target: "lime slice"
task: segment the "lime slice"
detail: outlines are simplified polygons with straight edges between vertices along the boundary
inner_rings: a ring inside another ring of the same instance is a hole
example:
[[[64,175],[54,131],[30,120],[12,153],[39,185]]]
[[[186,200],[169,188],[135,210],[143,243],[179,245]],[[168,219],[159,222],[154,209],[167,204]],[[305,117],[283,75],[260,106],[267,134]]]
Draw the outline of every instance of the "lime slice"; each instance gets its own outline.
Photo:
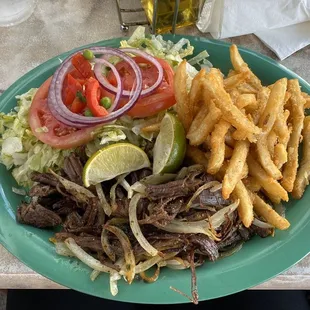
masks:
[[[161,123],[160,131],[155,143],[154,151],[153,174],[174,172],[179,168],[183,161],[185,155],[186,147],[186,140],[184,128],[178,118],[174,114],[170,113],[166,113]]]
[[[146,167],[150,167],[150,162],[147,155],[143,150],[136,146],[132,144],[128,143],[117,143],[104,147],[91,156],[86,163],[84,167],[83,174],[83,181],[85,186],[95,185],[101,182],[115,178],[116,176],[138,170]]]

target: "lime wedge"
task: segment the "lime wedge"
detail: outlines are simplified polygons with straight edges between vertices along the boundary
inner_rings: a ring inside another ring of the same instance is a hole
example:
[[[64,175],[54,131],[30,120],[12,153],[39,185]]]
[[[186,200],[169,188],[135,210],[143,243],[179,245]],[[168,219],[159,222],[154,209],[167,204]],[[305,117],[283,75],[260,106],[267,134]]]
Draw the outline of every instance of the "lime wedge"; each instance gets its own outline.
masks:
[[[128,143],[117,143],[104,147],[91,156],[86,163],[84,167],[83,174],[83,181],[85,186],[88,187],[91,185],[95,185],[101,182],[115,178],[116,176],[138,170],[146,167],[150,167],[150,162],[147,155],[143,150],[136,146],[132,144]]]
[[[174,172],[179,168],[183,161],[185,155],[186,147],[186,141],[185,132],[183,127],[180,121],[174,114],[170,113],[166,113],[161,123],[160,131],[155,143],[154,148],[154,152],[153,173],[156,174]]]

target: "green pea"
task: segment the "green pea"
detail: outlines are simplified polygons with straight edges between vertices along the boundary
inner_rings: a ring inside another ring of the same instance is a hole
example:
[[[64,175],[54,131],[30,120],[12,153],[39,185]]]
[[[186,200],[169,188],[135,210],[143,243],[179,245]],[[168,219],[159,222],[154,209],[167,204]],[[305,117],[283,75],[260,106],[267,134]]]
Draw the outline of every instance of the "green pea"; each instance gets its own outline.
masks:
[[[82,92],[81,91],[77,91],[76,96],[81,102],[86,103],[86,99]]]
[[[94,53],[90,50],[87,49],[83,51],[83,54],[84,58],[88,60],[92,60],[94,57]]]
[[[107,109],[109,109],[111,107],[112,103],[110,98],[108,97],[104,97],[100,99],[100,105]]]
[[[91,111],[89,109],[85,109],[84,114],[85,116],[92,117],[93,115]]]

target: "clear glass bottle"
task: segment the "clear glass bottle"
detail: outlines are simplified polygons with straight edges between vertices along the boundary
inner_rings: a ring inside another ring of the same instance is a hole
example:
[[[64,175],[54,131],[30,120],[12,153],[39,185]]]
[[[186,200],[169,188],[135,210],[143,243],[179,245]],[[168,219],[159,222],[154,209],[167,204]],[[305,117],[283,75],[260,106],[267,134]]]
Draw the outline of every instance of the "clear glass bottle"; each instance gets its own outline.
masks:
[[[0,27],[6,27],[15,25],[20,23],[24,21],[29,18],[32,14],[36,5],[36,0],[0,0]]]

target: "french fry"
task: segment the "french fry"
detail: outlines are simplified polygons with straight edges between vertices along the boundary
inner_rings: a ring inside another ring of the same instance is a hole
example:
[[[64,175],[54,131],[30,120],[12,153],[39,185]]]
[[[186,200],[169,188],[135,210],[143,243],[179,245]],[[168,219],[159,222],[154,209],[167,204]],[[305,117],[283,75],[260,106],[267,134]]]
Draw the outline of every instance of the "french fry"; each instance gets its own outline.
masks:
[[[220,87],[224,87],[224,82],[223,75],[219,69],[215,68],[211,68],[208,74],[210,76],[211,76],[216,79],[219,84],[220,85],[222,86]]]
[[[257,110],[252,113],[252,115],[253,121],[255,125],[257,124],[260,118],[264,111],[267,104],[270,93],[270,91],[267,87],[263,87],[257,94]]]
[[[253,206],[251,198],[246,188],[241,180],[236,184],[236,185],[233,192],[233,196],[239,199],[238,212],[240,218],[245,227],[250,227],[254,218],[253,210]]]
[[[276,168],[281,169],[283,165],[287,162],[287,156],[286,145],[282,143],[278,143],[274,148],[274,164],[278,167]]]
[[[201,125],[208,114],[209,109],[207,105],[203,103],[195,117],[192,122],[188,131],[188,135],[193,134],[193,133],[198,131],[200,126]]]
[[[297,175],[292,193],[292,196],[297,199],[300,199],[303,195],[305,188],[309,183],[310,169],[310,116],[306,116],[304,121],[303,138],[303,149],[302,160],[300,166],[298,170]]]
[[[190,142],[190,144],[196,146],[202,144],[207,138],[212,131],[215,125],[221,117],[222,115],[221,111],[213,104],[211,104],[209,111],[205,117],[200,124],[196,123],[195,121],[199,114],[199,112],[197,115],[191,126],[187,135],[187,137]],[[196,125],[198,125],[198,129],[196,129]]]
[[[274,84],[274,83],[267,86],[270,91],[274,85]]]
[[[290,102],[291,106],[291,112],[290,116],[292,125],[292,133],[291,133],[287,148],[288,148],[288,159],[283,169],[283,178],[281,181],[282,186],[290,193],[293,189],[298,167],[298,150],[299,144],[301,140],[301,133],[303,128],[304,116],[304,107],[305,99],[302,97],[298,80],[294,79],[295,80],[289,80],[288,85],[288,90],[291,94]]]
[[[204,83],[204,87],[211,95],[215,100],[215,105],[221,110],[224,119],[230,123],[236,128],[242,131],[247,132],[248,137],[250,141],[255,141],[255,135],[260,133],[260,129],[257,127],[250,121],[247,118],[233,103],[229,95],[213,76],[207,74]]]
[[[257,104],[256,97],[254,94],[241,94],[237,99],[236,103],[235,104],[239,109],[248,108],[253,109],[257,108]]]
[[[224,120],[220,120],[214,127],[214,129],[211,135],[211,155],[208,166],[208,173],[213,174],[217,173],[222,165],[224,161],[225,157],[225,136],[227,132],[231,125],[227,122]]]
[[[287,110],[286,109],[283,113],[279,113],[279,114],[274,124],[273,129],[279,138],[279,142],[282,143],[287,143],[287,142],[289,139],[290,132],[289,128],[287,124],[288,116],[289,118],[290,112]]]
[[[261,198],[256,194],[255,193],[251,193],[250,195],[253,199],[253,204],[255,213],[259,216],[262,216],[268,223],[281,230],[284,230],[289,228],[290,224],[287,219],[281,216],[269,205]]]
[[[225,159],[227,159],[231,158],[231,157],[233,153],[233,149],[227,145],[225,143]]]
[[[205,153],[198,148],[193,146],[188,145],[186,151],[186,157],[190,159],[195,163],[204,166],[207,171],[208,164],[208,160]]]
[[[286,190],[273,178],[267,174],[267,173],[261,166],[252,156],[253,155],[249,154],[247,160],[248,165],[249,169],[249,174],[255,178],[264,189],[271,200],[276,203],[280,203],[281,200],[288,201],[288,194]]]
[[[232,148],[229,146],[225,144],[225,156],[224,154],[225,159],[227,159],[231,158],[233,152],[233,148]],[[209,135],[208,137],[204,143],[203,144],[205,150],[208,151],[211,149],[211,138]],[[211,151],[210,153],[210,158],[211,156]]]
[[[240,54],[236,45],[234,45],[234,44],[230,46],[230,58],[235,71],[240,72],[249,71],[250,75],[250,83],[256,90],[260,90],[262,87],[261,82],[254,74],[249,68],[247,64],[245,63]]]
[[[240,85],[240,84],[245,82],[248,78],[249,77],[249,73],[248,71],[244,71],[244,72],[239,73],[229,77],[225,79],[224,80],[224,87],[226,90],[227,91],[234,89]]]
[[[238,129],[233,132],[232,136],[234,140],[244,140],[248,138],[247,133],[246,131],[240,130],[239,131]],[[253,120],[250,114],[248,114],[247,117],[252,123]],[[244,113],[245,115],[245,111],[241,110],[243,114]],[[255,141],[253,142],[256,142],[256,138]]]
[[[235,142],[235,141],[232,136],[232,132],[233,131],[229,130],[226,135],[225,138],[225,142],[229,147],[234,148]],[[232,127],[231,128],[232,130]]]
[[[305,100],[306,100],[304,105],[304,109],[309,109],[310,107],[310,95],[304,92],[301,92],[302,95]]]
[[[236,105],[237,100],[240,95],[240,92],[236,89],[232,89],[230,92],[229,90],[229,94],[234,105],[235,103]]]
[[[189,98],[186,87],[187,83],[186,60],[183,60],[176,70],[174,77],[174,87],[176,103],[176,108],[177,114],[180,120],[183,125],[186,132],[187,132],[193,119],[193,115],[192,110],[189,105]]]
[[[251,85],[247,83],[243,83],[241,84],[237,87],[238,91],[242,94],[257,94],[258,92],[258,90]]]
[[[241,180],[242,176],[243,168],[246,162],[250,144],[248,140],[242,141],[237,141],[231,158],[222,183],[222,195],[224,199],[228,199],[230,195],[234,189],[237,183]]]
[[[288,105],[290,97],[291,97],[291,93],[287,91],[285,95],[284,102],[284,108]]]
[[[192,111],[193,117],[195,117],[199,110],[201,104],[202,90],[202,85],[203,87],[202,81],[205,75],[206,74],[205,69],[201,69],[197,75],[196,75],[192,81],[191,88],[189,94],[189,104],[190,108]]]
[[[278,143],[274,148],[274,154],[273,158],[274,164],[279,168],[277,169],[281,169],[283,165],[287,162],[288,158],[287,151],[287,145],[290,137],[291,131],[291,127],[287,126],[287,122],[290,112],[286,110],[279,113],[278,117],[275,122],[272,132],[276,133],[278,137]]]
[[[268,134],[271,130],[273,126],[278,115],[280,109],[283,105],[287,84],[287,80],[288,79],[285,78],[278,80],[274,85],[271,91],[265,108],[264,111],[261,116],[258,123],[260,128],[262,128],[264,133]]]
[[[277,135],[273,129],[269,134],[267,138],[267,143],[268,151],[271,157],[272,159],[274,155],[274,153],[275,147],[277,143],[278,138]]]
[[[261,187],[260,183],[256,180],[257,179],[251,176],[248,176],[242,180],[247,189],[252,192],[258,192],[261,188]]]
[[[241,56],[236,45],[234,44],[230,46],[230,57],[233,67],[236,72],[240,72],[248,70],[248,66],[244,61]]]
[[[235,70],[231,69],[230,69],[227,75],[228,78],[233,76],[237,74],[238,74]]]
[[[281,172],[274,163],[271,157],[271,155],[268,149],[267,139],[267,135],[265,133],[257,142],[257,153],[259,161],[264,169],[273,179],[278,180],[282,178],[282,176]]]
[[[241,179],[243,179],[247,177],[249,172],[248,166],[246,162],[245,161],[243,168],[242,167]]]

